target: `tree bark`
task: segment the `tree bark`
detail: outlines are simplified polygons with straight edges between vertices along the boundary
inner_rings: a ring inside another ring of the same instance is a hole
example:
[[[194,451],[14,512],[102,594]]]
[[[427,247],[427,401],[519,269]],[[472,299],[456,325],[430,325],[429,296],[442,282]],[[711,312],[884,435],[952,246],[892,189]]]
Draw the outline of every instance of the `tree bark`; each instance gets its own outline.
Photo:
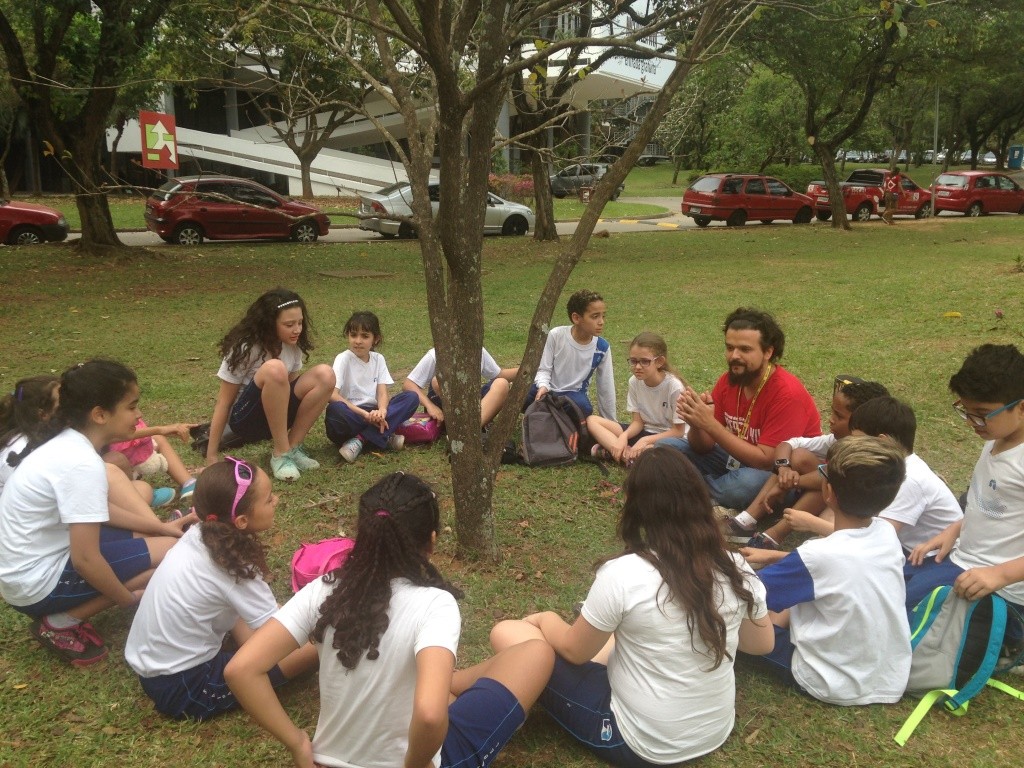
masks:
[[[821,165],[824,178],[829,194],[830,207],[832,212],[831,224],[833,228],[848,230],[852,227],[847,218],[845,206],[845,200],[838,182],[835,164],[835,149],[824,142],[815,142],[814,151],[818,158]]]

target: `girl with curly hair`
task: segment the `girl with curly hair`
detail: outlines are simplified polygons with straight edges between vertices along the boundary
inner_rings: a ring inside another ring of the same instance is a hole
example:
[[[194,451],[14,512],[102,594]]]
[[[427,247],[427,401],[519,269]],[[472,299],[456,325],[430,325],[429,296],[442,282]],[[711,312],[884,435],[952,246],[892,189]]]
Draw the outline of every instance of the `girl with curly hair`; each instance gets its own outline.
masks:
[[[158,568],[143,596],[126,643],[125,658],[159,711],[172,717],[203,720],[237,706],[224,680],[224,669],[234,652],[222,648],[227,635],[240,646],[277,611],[278,606],[266,580],[270,574],[259,533],[272,528],[278,498],[266,473],[244,461],[227,455],[224,460],[209,467],[199,476],[194,493],[195,510],[201,522],[191,527]],[[275,686],[316,665],[316,651],[309,644],[285,658],[268,673]]]
[[[539,702],[563,728],[600,758],[616,766],[632,767],[682,763],[715,750],[728,738],[735,720],[734,657],[737,649],[754,654],[768,653],[774,645],[774,632],[767,615],[765,589],[741,557],[726,550],[705,484],[693,466],[679,451],[658,446],[639,454],[627,475],[618,533],[625,545],[624,552],[603,562],[575,623],[570,625],[553,612],[533,614],[520,621],[503,621],[492,630],[491,643],[497,651],[531,639],[545,639],[557,654],[554,672]]]
[[[302,364],[313,346],[310,338],[311,326],[305,304],[298,294],[281,287],[263,293],[248,309],[243,319],[226,334],[219,344],[223,360],[217,375],[220,385],[210,426],[206,457],[207,465],[217,462],[226,426],[245,443],[271,439],[273,444],[270,466],[276,480],[297,480],[301,472],[319,468],[319,463],[305,453],[302,443],[313,424],[324,410],[335,386],[335,376],[330,366],[321,364],[301,373]]]
[[[488,766],[522,723],[551,673],[554,653],[541,640],[526,641],[466,670],[454,670],[460,630],[459,591],[447,583],[429,560],[440,529],[439,505],[429,486],[417,477],[397,472],[385,477],[360,497],[356,544],[342,567],[307,585],[242,647],[227,668],[226,677],[239,702],[255,720],[290,750],[295,765],[366,766]],[[320,714],[314,740],[292,722],[274,694],[269,670],[311,638],[320,655]]]

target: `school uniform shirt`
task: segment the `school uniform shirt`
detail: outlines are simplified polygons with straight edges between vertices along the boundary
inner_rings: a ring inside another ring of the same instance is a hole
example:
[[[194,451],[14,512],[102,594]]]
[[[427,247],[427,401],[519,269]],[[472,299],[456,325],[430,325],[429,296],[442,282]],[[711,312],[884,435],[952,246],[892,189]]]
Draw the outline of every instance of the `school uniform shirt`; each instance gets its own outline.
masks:
[[[655,764],[675,763],[709,753],[721,745],[732,731],[735,717],[735,681],[732,661],[726,658],[713,670],[706,644],[688,630],[685,612],[669,599],[661,575],[649,561],[631,553],[605,563],[599,570],[580,613],[586,621],[601,631],[614,632],[615,645],[608,662],[608,677],[611,689],[611,707],[625,742],[637,755]],[[720,613],[726,625],[728,655],[735,659],[740,623],[746,615],[746,607],[721,577],[715,590]],[[764,589],[747,564],[737,555],[733,555],[754,597],[753,618],[763,618],[767,612]]]
[[[128,635],[124,654],[126,662],[139,676],[146,678],[183,672],[213,659],[221,650],[222,641],[240,618],[254,631],[274,615],[278,606],[269,585],[259,576],[253,579],[237,579],[215,563],[202,539],[201,524],[192,526],[174,545],[157,568],[145,590]]]
[[[394,383],[383,356],[379,353],[371,351],[367,362],[363,362],[350,350],[345,350],[336,357],[333,366],[336,377],[336,389],[351,403],[358,406],[377,404],[377,384],[389,385]]]
[[[9,459],[12,455],[19,454],[28,445],[28,438],[24,435],[15,435],[0,451],[0,492],[1,494],[7,481],[13,473],[16,468],[9,464]]]
[[[597,336],[593,337],[587,344],[581,345],[574,340],[571,333],[573,326],[558,326],[549,331],[534,382],[538,388],[545,388],[552,392],[579,391],[586,394],[592,375],[596,375],[598,411],[601,416],[615,421],[617,411],[615,386],[610,348],[594,370],[593,362],[597,349]]]
[[[827,434],[811,437],[793,437],[783,441],[790,445],[793,450],[802,449],[809,451],[819,458],[824,462],[830,447],[835,443],[837,439],[831,432]]]
[[[879,513],[879,517],[905,524],[897,533],[904,550],[908,552],[931,539],[963,516],[957,499],[945,484],[916,453],[906,456],[906,476],[893,502]]]
[[[55,589],[70,554],[69,524],[86,523],[106,523],[109,519],[107,478],[103,461],[93,445],[82,433],[69,428],[37,448],[21,462],[6,484],[0,498],[0,597],[13,606],[30,606],[43,600]]]
[[[773,366],[774,369],[757,396],[752,409],[750,399],[746,398],[740,386],[729,383],[728,374],[722,374],[712,391],[715,418],[734,434],[740,435],[749,410],[750,415],[745,438],[751,444],[772,447],[793,437],[813,437],[821,435],[820,416],[815,402],[798,378],[781,366]]]
[[[652,387],[640,381],[634,376],[630,377],[627,387],[627,411],[632,414],[637,412],[643,422],[645,431],[657,434],[667,431],[675,424],[685,424],[684,420],[676,414],[675,405],[683,389],[683,383],[674,375],[667,373],[659,385]]]
[[[248,354],[240,365],[235,368],[228,368],[228,359],[224,358],[217,374],[218,378],[228,383],[240,385],[241,390],[250,383],[263,363],[272,358],[260,345],[254,345],[249,348]],[[304,359],[304,354],[298,346],[291,344],[282,344],[282,349],[278,358],[285,366],[290,376],[301,370]]]
[[[313,759],[323,766],[369,768],[402,765],[407,748],[416,680],[416,654],[425,648],[438,646],[457,654],[461,622],[458,605],[450,593],[436,588],[415,586],[403,578],[392,580],[392,597],[387,611],[389,623],[380,640],[378,659],[371,661],[362,656],[354,670],[347,670],[341,663],[333,646],[334,628],[326,628],[323,642],[317,644],[320,659],[319,674],[320,711],[313,741]],[[318,578],[304,587],[274,616],[300,645],[307,642],[318,619],[320,606],[333,590],[334,586]],[[433,758],[434,767],[441,765],[439,752]]]
[[[435,348],[431,348],[408,375],[407,378],[423,390],[427,390],[436,374],[437,370],[436,353]],[[481,378],[486,381],[491,381],[500,375],[502,369],[486,349],[481,349]]]
[[[837,531],[824,538],[808,540],[779,562],[761,570],[759,576],[767,589],[767,607],[774,612],[790,608],[790,638],[794,646],[791,669],[795,681],[814,698],[840,706],[899,702],[908,682],[911,659],[910,637],[903,572],[904,555],[892,524],[874,517],[868,527]]]
[[[994,441],[985,443],[972,475],[960,537],[950,556],[955,564],[965,569],[998,565],[1024,556],[1024,443],[997,454],[992,453]],[[996,593],[1016,605],[1024,605],[1024,581],[1008,585]]]

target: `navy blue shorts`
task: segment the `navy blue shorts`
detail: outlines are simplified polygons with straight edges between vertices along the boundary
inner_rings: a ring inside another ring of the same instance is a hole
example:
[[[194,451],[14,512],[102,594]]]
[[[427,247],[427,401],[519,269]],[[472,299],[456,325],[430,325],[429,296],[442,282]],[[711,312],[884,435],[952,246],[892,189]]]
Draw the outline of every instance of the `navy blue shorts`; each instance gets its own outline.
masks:
[[[262,391],[253,379],[241,392],[230,411],[228,423],[232,431],[245,442],[255,442],[271,439],[271,433],[262,402]],[[298,381],[298,376],[290,384],[287,423],[289,427],[293,424],[301,401],[295,394],[295,388]]]
[[[143,689],[153,701],[158,711],[176,719],[204,720],[239,706],[225,681],[224,669],[235,653],[223,650],[211,660],[179,673],[139,679]],[[277,665],[269,671],[270,680],[275,689],[288,681]]]
[[[481,678],[470,688],[459,696],[449,707],[449,724],[441,752],[441,768],[485,768],[491,764],[501,750],[525,721],[526,714],[516,698],[504,685],[490,678]]]
[[[429,385],[428,389],[427,396],[431,403],[443,410],[443,404],[439,393],[435,391],[433,387]],[[480,394],[481,400],[490,390],[495,379],[493,379],[481,385]]]
[[[143,538],[135,538],[131,531],[100,525],[100,552],[119,580],[123,583],[152,568],[149,550]],[[69,556],[56,587],[46,598],[30,606],[12,606],[18,611],[33,617],[45,616],[69,610],[102,594],[76,572]]]
[[[603,761],[626,768],[645,768],[655,765],[638,756],[625,742],[618,728],[615,716],[610,708],[611,690],[606,666],[595,662],[574,665],[556,656],[553,673],[539,701],[546,711],[572,736]]]

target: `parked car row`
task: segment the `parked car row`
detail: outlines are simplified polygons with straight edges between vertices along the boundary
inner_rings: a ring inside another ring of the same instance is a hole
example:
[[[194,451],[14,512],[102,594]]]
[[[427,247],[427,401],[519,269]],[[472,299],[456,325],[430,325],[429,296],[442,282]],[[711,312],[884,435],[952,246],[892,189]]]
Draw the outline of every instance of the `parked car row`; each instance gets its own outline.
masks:
[[[1024,214],[1024,189],[1006,174],[983,171],[959,171],[942,174],[935,180],[936,192],[935,208],[937,214],[946,211],[958,212],[973,217],[1000,212]]]

